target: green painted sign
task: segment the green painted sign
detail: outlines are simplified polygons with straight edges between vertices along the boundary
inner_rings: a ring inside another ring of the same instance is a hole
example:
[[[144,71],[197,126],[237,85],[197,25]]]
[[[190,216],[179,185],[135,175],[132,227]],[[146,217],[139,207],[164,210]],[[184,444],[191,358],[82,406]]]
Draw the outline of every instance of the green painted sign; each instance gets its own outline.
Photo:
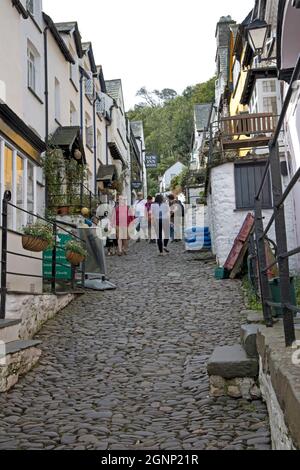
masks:
[[[72,240],[72,236],[65,234],[58,234],[57,239],[56,262],[58,263],[56,266],[56,280],[72,280],[72,272],[71,265],[66,259],[64,246],[68,241]],[[45,279],[52,279],[52,262],[53,250],[49,249],[44,252],[43,259],[43,275]]]

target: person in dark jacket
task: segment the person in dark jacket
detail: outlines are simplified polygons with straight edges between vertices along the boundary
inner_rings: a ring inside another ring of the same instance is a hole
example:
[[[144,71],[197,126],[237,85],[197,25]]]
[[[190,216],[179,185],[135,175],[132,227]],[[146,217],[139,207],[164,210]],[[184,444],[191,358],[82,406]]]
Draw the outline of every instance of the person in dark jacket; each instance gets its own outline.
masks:
[[[162,256],[169,253],[168,245],[170,238],[170,208],[168,204],[164,200],[163,196],[160,194],[156,196],[154,204],[152,206],[152,216],[151,220],[156,233],[157,239],[157,243],[160,255]]]

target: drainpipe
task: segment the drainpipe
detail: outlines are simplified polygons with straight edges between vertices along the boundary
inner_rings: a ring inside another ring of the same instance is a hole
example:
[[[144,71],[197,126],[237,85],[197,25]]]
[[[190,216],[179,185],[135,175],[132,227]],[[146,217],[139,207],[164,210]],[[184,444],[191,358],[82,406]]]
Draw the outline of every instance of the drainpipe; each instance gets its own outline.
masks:
[[[93,101],[93,120],[94,140],[94,194],[96,197],[97,191],[97,142],[96,123],[96,104],[99,99],[98,95],[96,93],[96,97]]]
[[[47,146],[48,144],[49,132],[49,93],[48,72],[48,46],[47,33],[49,28],[48,26],[44,29],[43,33],[44,39],[44,63],[45,85],[45,89],[44,93],[45,97],[45,142]]]
[[[79,66],[80,78],[80,121],[81,137],[83,140],[83,80],[86,79],[90,79],[90,77],[84,69],[83,67]]]
[[[108,165],[108,127],[110,127],[112,123],[112,111],[114,107],[118,108],[117,107],[116,103],[114,102],[112,106],[110,107],[109,112],[109,117],[110,118],[106,119],[106,165]]]
[[[45,141],[46,147],[48,146],[49,134],[49,92],[48,69],[48,40],[47,33],[49,28],[50,27],[46,26],[43,31],[44,45],[44,85],[45,107]],[[44,196],[45,198],[44,202],[45,204],[45,208],[48,208],[48,186],[47,179],[45,179],[45,192]]]
[[[144,177],[144,161],[143,156],[144,152],[143,145],[142,137],[137,137],[137,140],[139,140],[141,145],[141,160],[142,172],[142,176],[143,192],[145,198],[145,194]]]

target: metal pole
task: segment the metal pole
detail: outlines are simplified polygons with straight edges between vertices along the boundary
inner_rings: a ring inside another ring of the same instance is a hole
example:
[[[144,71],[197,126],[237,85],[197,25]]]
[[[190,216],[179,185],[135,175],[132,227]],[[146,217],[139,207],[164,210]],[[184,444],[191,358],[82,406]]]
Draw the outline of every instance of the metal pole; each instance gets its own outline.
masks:
[[[255,232],[257,248],[258,262],[259,277],[261,292],[263,310],[264,320],[267,327],[272,327],[273,325],[272,311],[270,306],[266,303],[271,301],[271,295],[269,281],[267,272],[265,272],[265,268],[267,264],[265,248],[265,240],[263,237],[264,228],[263,226],[262,207],[262,203],[260,199],[255,199]]]
[[[74,292],[75,289],[75,280],[76,272],[76,268],[73,264],[71,267],[71,287]]]
[[[83,289],[85,288],[85,281],[86,277],[85,274],[86,268],[86,264],[85,259],[82,263],[82,265],[81,270],[82,268],[81,284]]]
[[[55,294],[56,292],[56,267],[57,247],[57,225],[55,222],[53,225],[53,232],[54,244],[52,254],[52,273],[51,290],[52,294]]]
[[[284,205],[279,205],[283,195],[282,188],[280,165],[280,159],[278,143],[274,145],[270,144],[270,160],[272,179],[272,189],[274,206],[276,207],[275,228],[278,253],[287,253],[288,249]],[[290,274],[289,271],[289,261],[288,257],[279,257],[278,263],[279,267],[281,302],[283,306],[283,317],[286,347],[292,346],[292,345],[296,339],[293,312],[286,306],[291,304]]]
[[[0,315],[0,319],[5,319],[6,311],[6,306],[7,284],[7,224],[8,208],[8,204],[11,200],[11,191],[5,191],[2,203],[2,236],[1,259],[1,298]]]
[[[258,291],[258,286],[257,267],[257,258],[255,246],[254,234],[252,233],[249,240],[249,251],[251,268],[252,282],[256,295],[257,295]]]

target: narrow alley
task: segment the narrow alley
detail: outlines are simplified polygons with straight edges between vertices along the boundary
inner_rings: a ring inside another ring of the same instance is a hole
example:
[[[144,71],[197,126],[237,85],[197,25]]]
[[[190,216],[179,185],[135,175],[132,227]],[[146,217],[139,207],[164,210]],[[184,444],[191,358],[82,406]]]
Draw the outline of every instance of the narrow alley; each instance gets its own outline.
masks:
[[[182,244],[173,244],[170,256],[159,258],[153,246],[143,242],[133,245],[128,257],[108,259],[110,279],[118,285],[117,291],[101,293],[88,293],[74,302],[44,327],[37,338],[42,340],[43,355],[38,366],[22,379],[12,391],[0,396],[0,449],[175,449],[270,449],[271,445],[266,406],[260,401],[249,402],[227,398],[210,399],[206,363],[215,346],[236,343],[242,321],[240,313],[244,306],[239,281],[216,281],[213,276],[214,266],[212,261],[199,261],[200,254],[184,253]]]

